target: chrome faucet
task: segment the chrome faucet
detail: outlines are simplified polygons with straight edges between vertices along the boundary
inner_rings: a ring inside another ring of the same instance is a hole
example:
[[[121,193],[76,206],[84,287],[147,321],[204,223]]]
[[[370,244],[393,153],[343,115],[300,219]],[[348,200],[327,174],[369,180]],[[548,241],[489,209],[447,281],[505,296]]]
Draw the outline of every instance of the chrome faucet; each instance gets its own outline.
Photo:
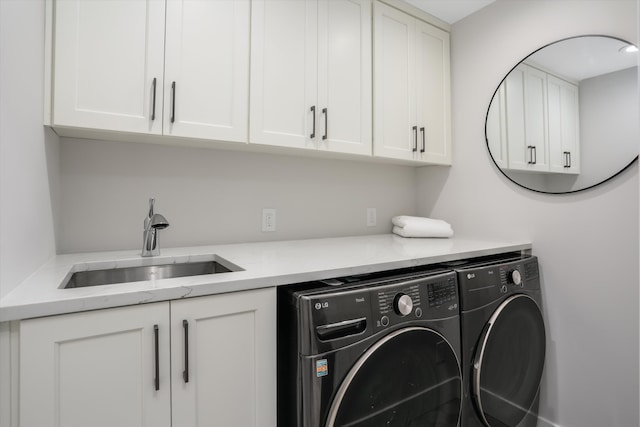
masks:
[[[159,231],[168,227],[169,223],[163,215],[154,213],[154,207],[155,199],[150,197],[149,202],[149,209],[148,214],[144,221],[143,241],[142,256],[145,257],[155,256],[160,254],[159,239]]]

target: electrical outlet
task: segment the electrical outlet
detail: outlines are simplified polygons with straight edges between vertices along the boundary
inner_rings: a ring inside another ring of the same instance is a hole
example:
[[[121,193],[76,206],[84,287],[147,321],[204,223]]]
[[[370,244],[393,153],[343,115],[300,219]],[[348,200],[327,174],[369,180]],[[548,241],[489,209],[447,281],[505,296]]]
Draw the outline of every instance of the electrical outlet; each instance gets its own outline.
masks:
[[[377,220],[377,212],[376,208],[367,208],[367,212],[366,223],[367,227],[372,227],[376,226]]]
[[[266,208],[262,210],[262,232],[276,232],[276,209],[266,209]]]

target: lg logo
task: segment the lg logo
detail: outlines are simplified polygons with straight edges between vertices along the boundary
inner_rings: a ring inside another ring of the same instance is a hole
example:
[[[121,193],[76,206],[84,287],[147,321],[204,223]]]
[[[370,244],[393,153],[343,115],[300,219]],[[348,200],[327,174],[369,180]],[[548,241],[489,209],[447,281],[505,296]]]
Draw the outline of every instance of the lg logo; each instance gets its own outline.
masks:
[[[326,302],[317,302],[315,305],[315,309],[317,310],[324,309],[328,308],[329,304],[329,303],[325,301]]]

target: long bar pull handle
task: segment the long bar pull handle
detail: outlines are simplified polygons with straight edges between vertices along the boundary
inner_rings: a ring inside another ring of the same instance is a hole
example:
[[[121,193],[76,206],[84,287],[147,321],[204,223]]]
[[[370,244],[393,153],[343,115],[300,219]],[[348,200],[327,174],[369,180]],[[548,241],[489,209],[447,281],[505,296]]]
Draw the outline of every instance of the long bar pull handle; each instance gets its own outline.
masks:
[[[152,92],[152,109],[151,120],[153,121],[155,120],[156,102],[156,94],[157,82],[157,78],[154,78],[152,84],[153,89]]]
[[[315,112],[316,108],[315,105],[313,106],[311,106],[310,111],[312,112],[313,122],[312,128],[312,132],[310,136],[311,139],[315,138],[316,121],[316,117]]]
[[[189,383],[189,346],[188,342],[189,334],[189,324],[187,320],[183,320],[184,338],[184,364],[183,379],[185,383]]]
[[[572,163],[571,152],[567,152],[568,156],[568,167],[570,168],[572,167]]]
[[[157,392],[160,388],[159,369],[159,327],[156,323],[156,325],[154,325],[155,349],[155,389]]]
[[[426,151],[425,134],[425,127],[421,127],[420,129],[422,136],[422,147],[420,151],[422,153],[424,153]]]
[[[417,126],[413,126],[412,129],[414,133],[414,145],[412,150],[413,152],[417,152],[417,144],[418,146],[417,138],[418,140],[417,133]]]
[[[323,108],[322,111],[323,115],[324,113],[325,121],[325,132],[322,138],[324,140],[326,140],[328,136],[328,115],[327,108]]]
[[[175,112],[176,92],[176,81],[172,82],[171,90],[172,96],[172,109],[171,116],[170,120],[173,124],[175,120]]]

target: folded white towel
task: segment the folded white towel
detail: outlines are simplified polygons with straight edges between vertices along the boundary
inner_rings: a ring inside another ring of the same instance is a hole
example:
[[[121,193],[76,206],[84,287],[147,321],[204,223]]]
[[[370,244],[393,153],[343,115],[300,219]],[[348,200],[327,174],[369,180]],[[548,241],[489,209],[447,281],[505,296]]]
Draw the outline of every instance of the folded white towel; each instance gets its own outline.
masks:
[[[403,237],[435,237],[444,238],[453,236],[453,230],[450,224],[445,221],[441,220],[422,217],[406,216],[397,216],[392,218],[392,222],[394,225],[392,232]]]

